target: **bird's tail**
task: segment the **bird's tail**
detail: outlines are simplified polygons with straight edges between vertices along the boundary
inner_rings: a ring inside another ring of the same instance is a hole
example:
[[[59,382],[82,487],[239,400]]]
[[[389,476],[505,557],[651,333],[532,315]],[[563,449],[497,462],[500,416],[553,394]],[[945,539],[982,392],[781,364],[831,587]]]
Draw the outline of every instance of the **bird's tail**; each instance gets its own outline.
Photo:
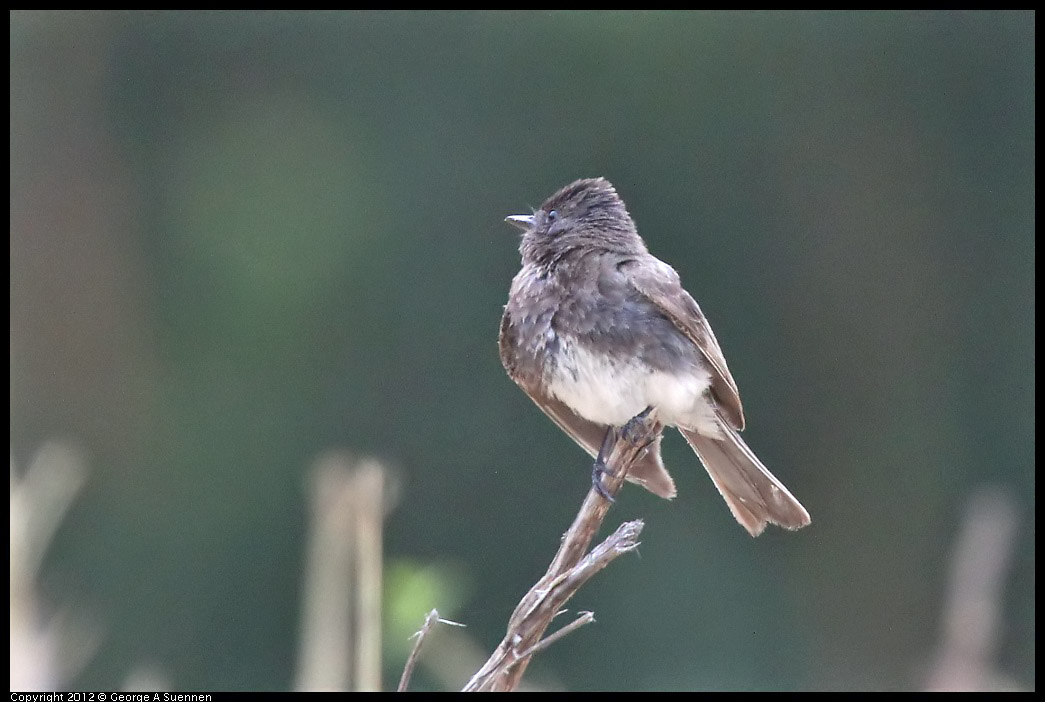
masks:
[[[714,438],[680,428],[681,432],[700,459],[736,519],[753,536],[758,536],[768,522],[789,529],[797,529],[810,524],[809,514],[780,481],[776,479],[732,428],[721,422],[722,437]]]

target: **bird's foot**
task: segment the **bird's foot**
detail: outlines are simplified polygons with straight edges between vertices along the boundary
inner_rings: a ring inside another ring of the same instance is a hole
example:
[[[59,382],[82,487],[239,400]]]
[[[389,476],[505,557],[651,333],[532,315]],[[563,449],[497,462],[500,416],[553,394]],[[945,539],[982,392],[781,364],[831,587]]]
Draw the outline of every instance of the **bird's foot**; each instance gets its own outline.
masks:
[[[635,446],[643,445],[639,448],[644,448],[650,444],[655,437],[648,434],[644,425],[654,407],[650,406],[624,424],[620,431],[621,436]]]

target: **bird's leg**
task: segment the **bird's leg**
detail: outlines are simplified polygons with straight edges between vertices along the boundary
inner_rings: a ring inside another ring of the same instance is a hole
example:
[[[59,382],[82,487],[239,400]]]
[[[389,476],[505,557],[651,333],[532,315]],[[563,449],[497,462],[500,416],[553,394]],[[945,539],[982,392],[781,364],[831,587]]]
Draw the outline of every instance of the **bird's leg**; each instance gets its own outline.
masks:
[[[607,460],[617,437],[617,430],[612,426],[608,426],[597,457],[594,463],[592,471],[592,481],[593,487],[598,494],[610,502],[614,502],[615,498],[608,493],[602,484],[602,476],[607,473]]]
[[[612,426],[608,426],[592,471],[592,484],[597,493],[610,502],[614,502],[615,498],[608,493],[602,483],[601,477],[608,472],[608,458],[618,438],[623,438],[640,449],[645,449],[655,438],[657,432],[649,436],[640,431],[653,409],[652,405],[648,407],[623,425],[619,430]],[[640,447],[639,442],[643,442]]]
[[[637,447],[640,440],[645,440],[645,445],[639,448],[644,448],[652,442],[655,437],[651,436],[647,437],[642,434],[640,430],[644,422],[652,411],[654,407],[648,406],[647,408],[624,424],[620,431],[621,436]]]

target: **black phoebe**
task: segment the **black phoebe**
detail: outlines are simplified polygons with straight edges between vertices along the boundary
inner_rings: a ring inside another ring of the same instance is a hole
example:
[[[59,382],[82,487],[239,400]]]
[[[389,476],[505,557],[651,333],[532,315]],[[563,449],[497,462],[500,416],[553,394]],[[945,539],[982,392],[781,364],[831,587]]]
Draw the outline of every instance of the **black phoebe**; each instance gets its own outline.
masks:
[[[602,457],[631,419],[653,412],[660,425],[677,427],[700,459],[738,522],[756,537],[769,522],[794,530],[810,523],[808,512],[767,469],[738,435],[745,425],[738,391],[713,332],[696,302],[683,288],[675,270],[649,253],[621,199],[608,181],[598,178],[578,180],[555,193],[532,215],[512,215],[505,220],[524,230],[520,248],[522,267],[514,279],[501,323],[499,343],[501,360],[509,375],[554,422],[596,459],[592,477],[601,493]],[[669,500],[676,495],[675,484],[662,463],[659,429],[653,442],[631,468],[627,479]]]

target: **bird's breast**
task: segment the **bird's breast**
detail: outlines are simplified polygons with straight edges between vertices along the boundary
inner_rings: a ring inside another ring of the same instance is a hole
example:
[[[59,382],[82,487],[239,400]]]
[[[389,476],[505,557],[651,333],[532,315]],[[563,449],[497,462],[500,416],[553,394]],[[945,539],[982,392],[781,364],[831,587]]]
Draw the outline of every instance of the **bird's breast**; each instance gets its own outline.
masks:
[[[654,407],[660,420],[666,424],[693,428],[713,421],[713,414],[705,394],[710,386],[710,374],[701,368],[691,368],[681,374],[656,369],[640,358],[593,349],[578,339],[559,333],[556,338],[557,354],[546,359],[544,381],[547,391],[568,406],[581,417],[600,424],[621,426],[648,407]]]

